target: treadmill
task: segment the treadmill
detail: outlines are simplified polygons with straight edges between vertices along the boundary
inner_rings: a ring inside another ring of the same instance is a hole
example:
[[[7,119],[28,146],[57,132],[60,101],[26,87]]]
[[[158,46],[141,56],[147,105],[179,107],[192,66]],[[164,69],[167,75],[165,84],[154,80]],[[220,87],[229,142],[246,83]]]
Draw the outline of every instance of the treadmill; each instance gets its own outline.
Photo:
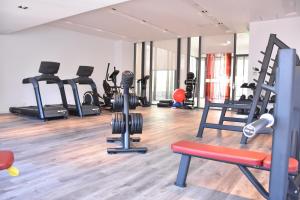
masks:
[[[70,114],[82,117],[84,116],[93,115],[100,115],[101,111],[100,106],[96,84],[94,82],[90,77],[92,75],[94,67],[88,66],[79,66],[76,76],[77,74],[78,78],[63,80],[64,85],[65,84],[69,84],[70,85],[72,89],[75,102],[75,105],[68,105],[68,110]],[[92,105],[86,105],[81,103],[78,91],[77,84],[82,85],[90,85],[92,90],[92,96],[94,104]]]
[[[37,105],[38,106],[15,107],[10,107],[9,110],[12,113],[26,115],[36,117],[42,120],[57,118],[68,118],[67,102],[65,94],[64,85],[62,81],[59,77],[54,75],[58,72],[60,64],[61,63],[53,62],[42,61],[40,65],[39,72],[41,75],[33,77],[23,79],[22,84],[32,84],[34,89]],[[44,81],[48,84],[57,84],[59,88],[61,96],[62,105],[43,105],[39,87],[39,82]]]

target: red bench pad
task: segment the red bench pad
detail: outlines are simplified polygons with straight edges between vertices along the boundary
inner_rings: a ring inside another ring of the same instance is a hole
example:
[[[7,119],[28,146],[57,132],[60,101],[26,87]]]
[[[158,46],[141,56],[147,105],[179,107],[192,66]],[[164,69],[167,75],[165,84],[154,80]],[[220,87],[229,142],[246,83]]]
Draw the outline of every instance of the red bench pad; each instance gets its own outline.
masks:
[[[298,161],[294,158],[289,158],[289,163],[288,172],[291,173],[297,173],[298,171]],[[272,168],[271,167],[271,155],[269,155],[264,159],[263,163],[263,167],[267,168],[268,169]]]
[[[189,141],[183,141],[185,140],[173,143],[171,147],[173,151],[173,152],[190,155],[200,157],[216,160],[220,161],[233,163],[251,166],[256,166],[260,167],[263,166],[263,160],[269,155],[264,153],[251,151],[240,149],[235,149],[218,146],[209,145],[197,143]]]
[[[0,170],[9,169],[7,168],[11,167],[14,161],[14,156],[13,152],[9,151],[0,151]]]

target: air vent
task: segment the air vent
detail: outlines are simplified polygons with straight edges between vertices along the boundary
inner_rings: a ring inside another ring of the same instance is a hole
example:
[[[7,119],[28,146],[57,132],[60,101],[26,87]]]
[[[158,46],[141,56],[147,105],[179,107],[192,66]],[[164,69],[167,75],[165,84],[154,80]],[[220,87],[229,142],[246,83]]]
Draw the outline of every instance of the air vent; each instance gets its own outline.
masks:
[[[28,9],[28,6],[25,6],[21,5],[17,7],[24,10]]]

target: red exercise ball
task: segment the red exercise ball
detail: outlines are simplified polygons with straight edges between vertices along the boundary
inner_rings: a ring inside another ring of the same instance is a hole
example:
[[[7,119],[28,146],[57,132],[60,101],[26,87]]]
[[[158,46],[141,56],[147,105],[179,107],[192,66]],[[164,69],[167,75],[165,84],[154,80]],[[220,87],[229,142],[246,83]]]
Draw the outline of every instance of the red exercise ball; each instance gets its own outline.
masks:
[[[183,89],[177,88],[179,89],[176,89],[173,93],[173,100],[177,102],[183,103],[186,97],[185,96],[185,90]]]

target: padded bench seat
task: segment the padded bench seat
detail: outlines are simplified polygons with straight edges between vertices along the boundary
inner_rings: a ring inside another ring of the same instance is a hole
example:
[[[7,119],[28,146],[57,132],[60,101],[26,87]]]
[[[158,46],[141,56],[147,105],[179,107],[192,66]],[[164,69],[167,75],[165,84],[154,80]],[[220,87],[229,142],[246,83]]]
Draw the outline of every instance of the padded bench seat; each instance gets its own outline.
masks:
[[[14,156],[13,152],[9,151],[0,151],[0,170],[2,170],[7,169],[11,167],[14,161]]]
[[[268,170],[270,170],[271,164],[271,155],[265,153],[246,150],[240,149],[236,149],[219,146],[215,146],[211,145],[197,143],[195,142],[182,140],[171,145],[173,152],[188,155],[204,158],[240,165],[245,165],[250,167],[261,168]],[[293,158],[289,158],[289,173],[297,173],[298,169],[298,161]]]

